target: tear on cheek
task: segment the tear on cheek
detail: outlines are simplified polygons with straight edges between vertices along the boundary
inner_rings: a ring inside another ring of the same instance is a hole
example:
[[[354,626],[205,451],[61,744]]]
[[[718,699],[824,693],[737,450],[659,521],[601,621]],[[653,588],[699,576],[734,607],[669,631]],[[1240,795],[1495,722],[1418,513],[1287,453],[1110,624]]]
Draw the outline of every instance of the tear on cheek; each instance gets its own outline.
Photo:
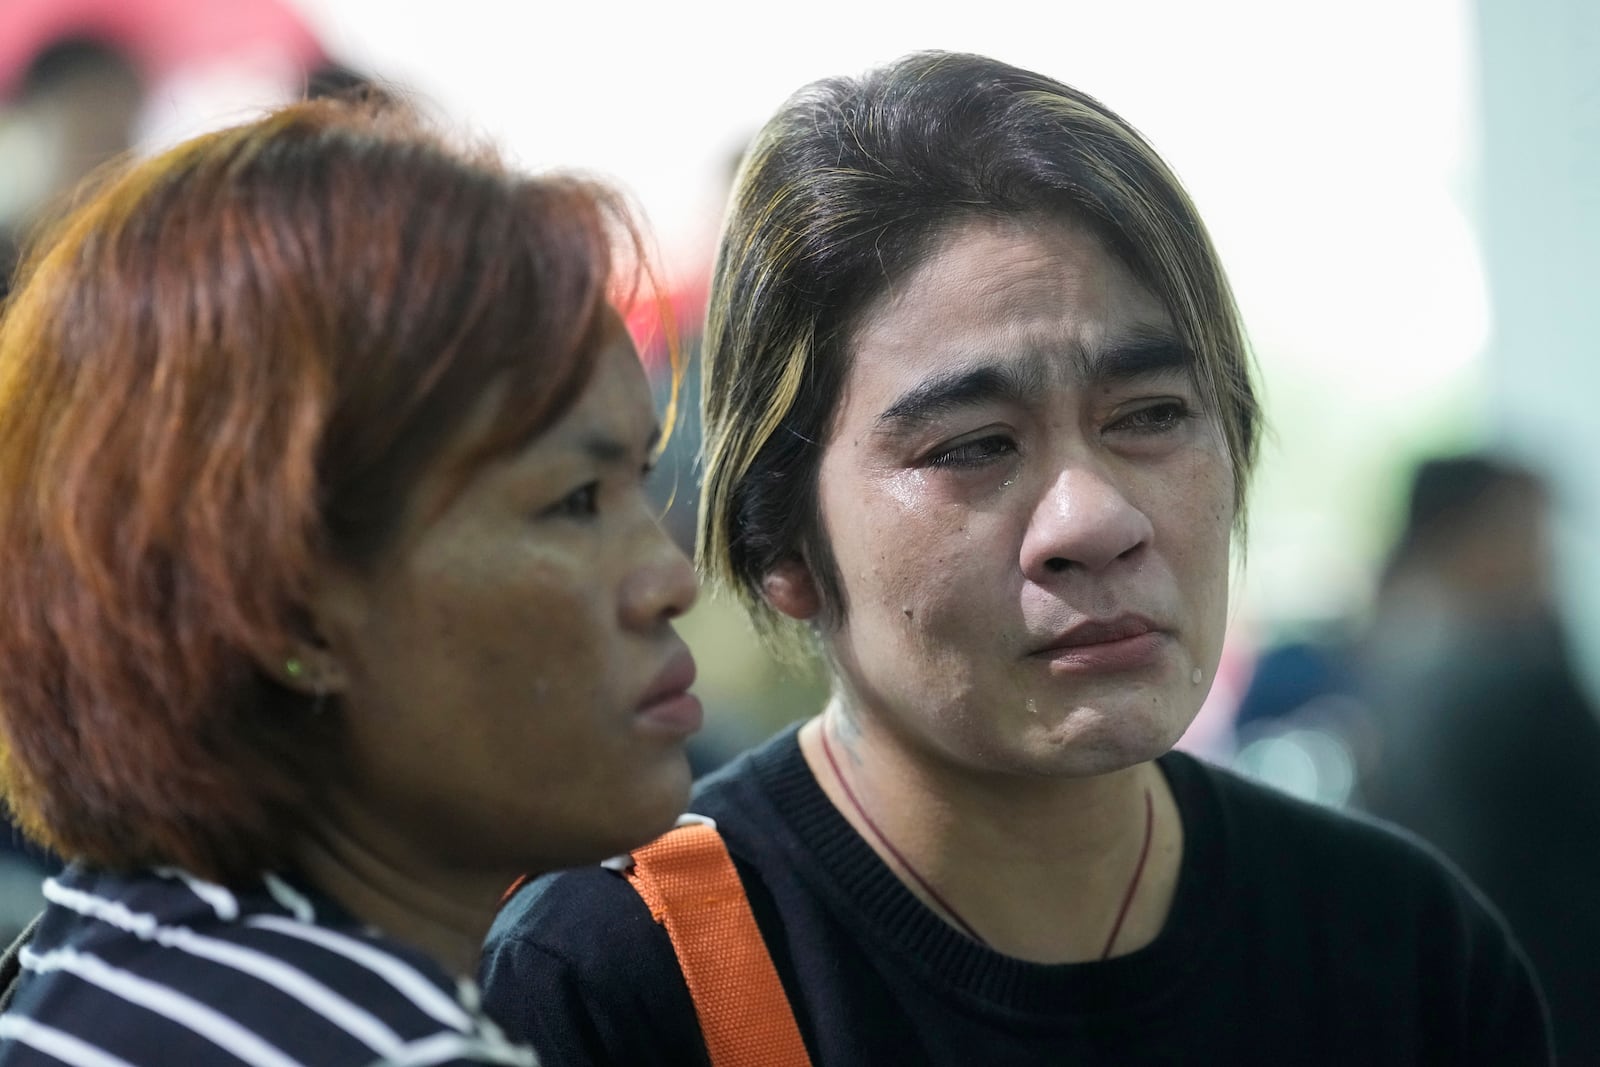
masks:
[[[928,492],[926,473],[920,470],[903,470],[887,480],[885,487],[888,494],[903,512],[916,512],[921,509]]]

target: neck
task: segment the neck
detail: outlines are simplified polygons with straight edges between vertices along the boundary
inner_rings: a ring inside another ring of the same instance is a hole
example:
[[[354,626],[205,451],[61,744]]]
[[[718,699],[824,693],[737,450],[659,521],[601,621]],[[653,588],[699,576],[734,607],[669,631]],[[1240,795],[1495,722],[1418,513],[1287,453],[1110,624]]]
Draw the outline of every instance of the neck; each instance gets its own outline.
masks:
[[[313,837],[304,842],[297,856],[301,873],[359,920],[426,952],[455,976],[474,975],[481,947],[498,906],[500,897],[516,875],[452,868],[418,855],[416,851],[368,821],[347,815],[323,824]]]
[[[1005,954],[1038,962],[1080,962],[1133,952],[1153,940],[1163,926],[1175,889],[1182,844],[1181,821],[1162,774],[1149,762],[1106,774],[1080,778],[982,774],[916,751],[863,718],[851,717],[836,703],[801,731],[801,745],[812,771],[836,807],[915,895],[953,926]]]

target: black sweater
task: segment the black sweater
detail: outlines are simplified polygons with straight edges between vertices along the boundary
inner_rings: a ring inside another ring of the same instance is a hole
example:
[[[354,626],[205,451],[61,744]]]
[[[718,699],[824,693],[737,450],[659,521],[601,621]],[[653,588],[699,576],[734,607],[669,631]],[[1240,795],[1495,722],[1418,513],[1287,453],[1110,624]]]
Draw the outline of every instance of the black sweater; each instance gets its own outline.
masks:
[[[1540,1064],[1550,1062],[1543,1008],[1527,963],[1485,901],[1423,844],[1389,829],[1298,802],[1175,752],[1160,760],[1184,822],[1185,853],[1172,909],[1161,935],[1142,950],[1103,962],[1043,966],[998,954],[952,929],[911,894],[825,797],[789,730],[701,784],[692,809],[718,820],[816,1065],[936,1064],[993,1067],[1009,1064]],[[707,1064],[692,1002],[666,935],[622,876],[596,867],[552,877],[527,887],[507,904],[490,933],[483,965],[486,1008],[515,1036],[532,1040],[547,1064]]]

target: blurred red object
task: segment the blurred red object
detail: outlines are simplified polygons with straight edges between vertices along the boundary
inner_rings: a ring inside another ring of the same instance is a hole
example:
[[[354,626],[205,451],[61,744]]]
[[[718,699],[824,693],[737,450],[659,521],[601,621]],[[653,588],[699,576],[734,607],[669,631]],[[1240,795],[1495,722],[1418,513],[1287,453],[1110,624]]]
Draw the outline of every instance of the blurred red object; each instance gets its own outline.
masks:
[[[648,372],[655,378],[669,373],[667,339],[671,337],[682,343],[688,343],[699,337],[703,330],[709,292],[709,277],[695,277],[676,285],[664,286],[658,297],[648,287],[644,287],[625,308],[627,328],[633,338]]]
[[[78,36],[94,37],[126,50],[150,82],[158,82],[176,71],[232,58],[244,59],[269,53],[276,60],[311,69],[326,59],[323,47],[297,10],[280,0],[0,0],[0,99],[9,96],[29,64],[44,49],[63,39]]]

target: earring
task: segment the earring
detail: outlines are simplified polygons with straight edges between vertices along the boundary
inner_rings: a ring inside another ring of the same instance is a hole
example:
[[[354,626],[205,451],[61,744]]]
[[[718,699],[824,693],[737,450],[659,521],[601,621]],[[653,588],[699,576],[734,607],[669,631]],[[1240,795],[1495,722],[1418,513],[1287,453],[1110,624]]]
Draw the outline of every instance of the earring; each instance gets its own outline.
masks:
[[[298,679],[305,673],[305,666],[300,659],[292,657],[287,659],[284,665],[284,671],[291,678]]]

